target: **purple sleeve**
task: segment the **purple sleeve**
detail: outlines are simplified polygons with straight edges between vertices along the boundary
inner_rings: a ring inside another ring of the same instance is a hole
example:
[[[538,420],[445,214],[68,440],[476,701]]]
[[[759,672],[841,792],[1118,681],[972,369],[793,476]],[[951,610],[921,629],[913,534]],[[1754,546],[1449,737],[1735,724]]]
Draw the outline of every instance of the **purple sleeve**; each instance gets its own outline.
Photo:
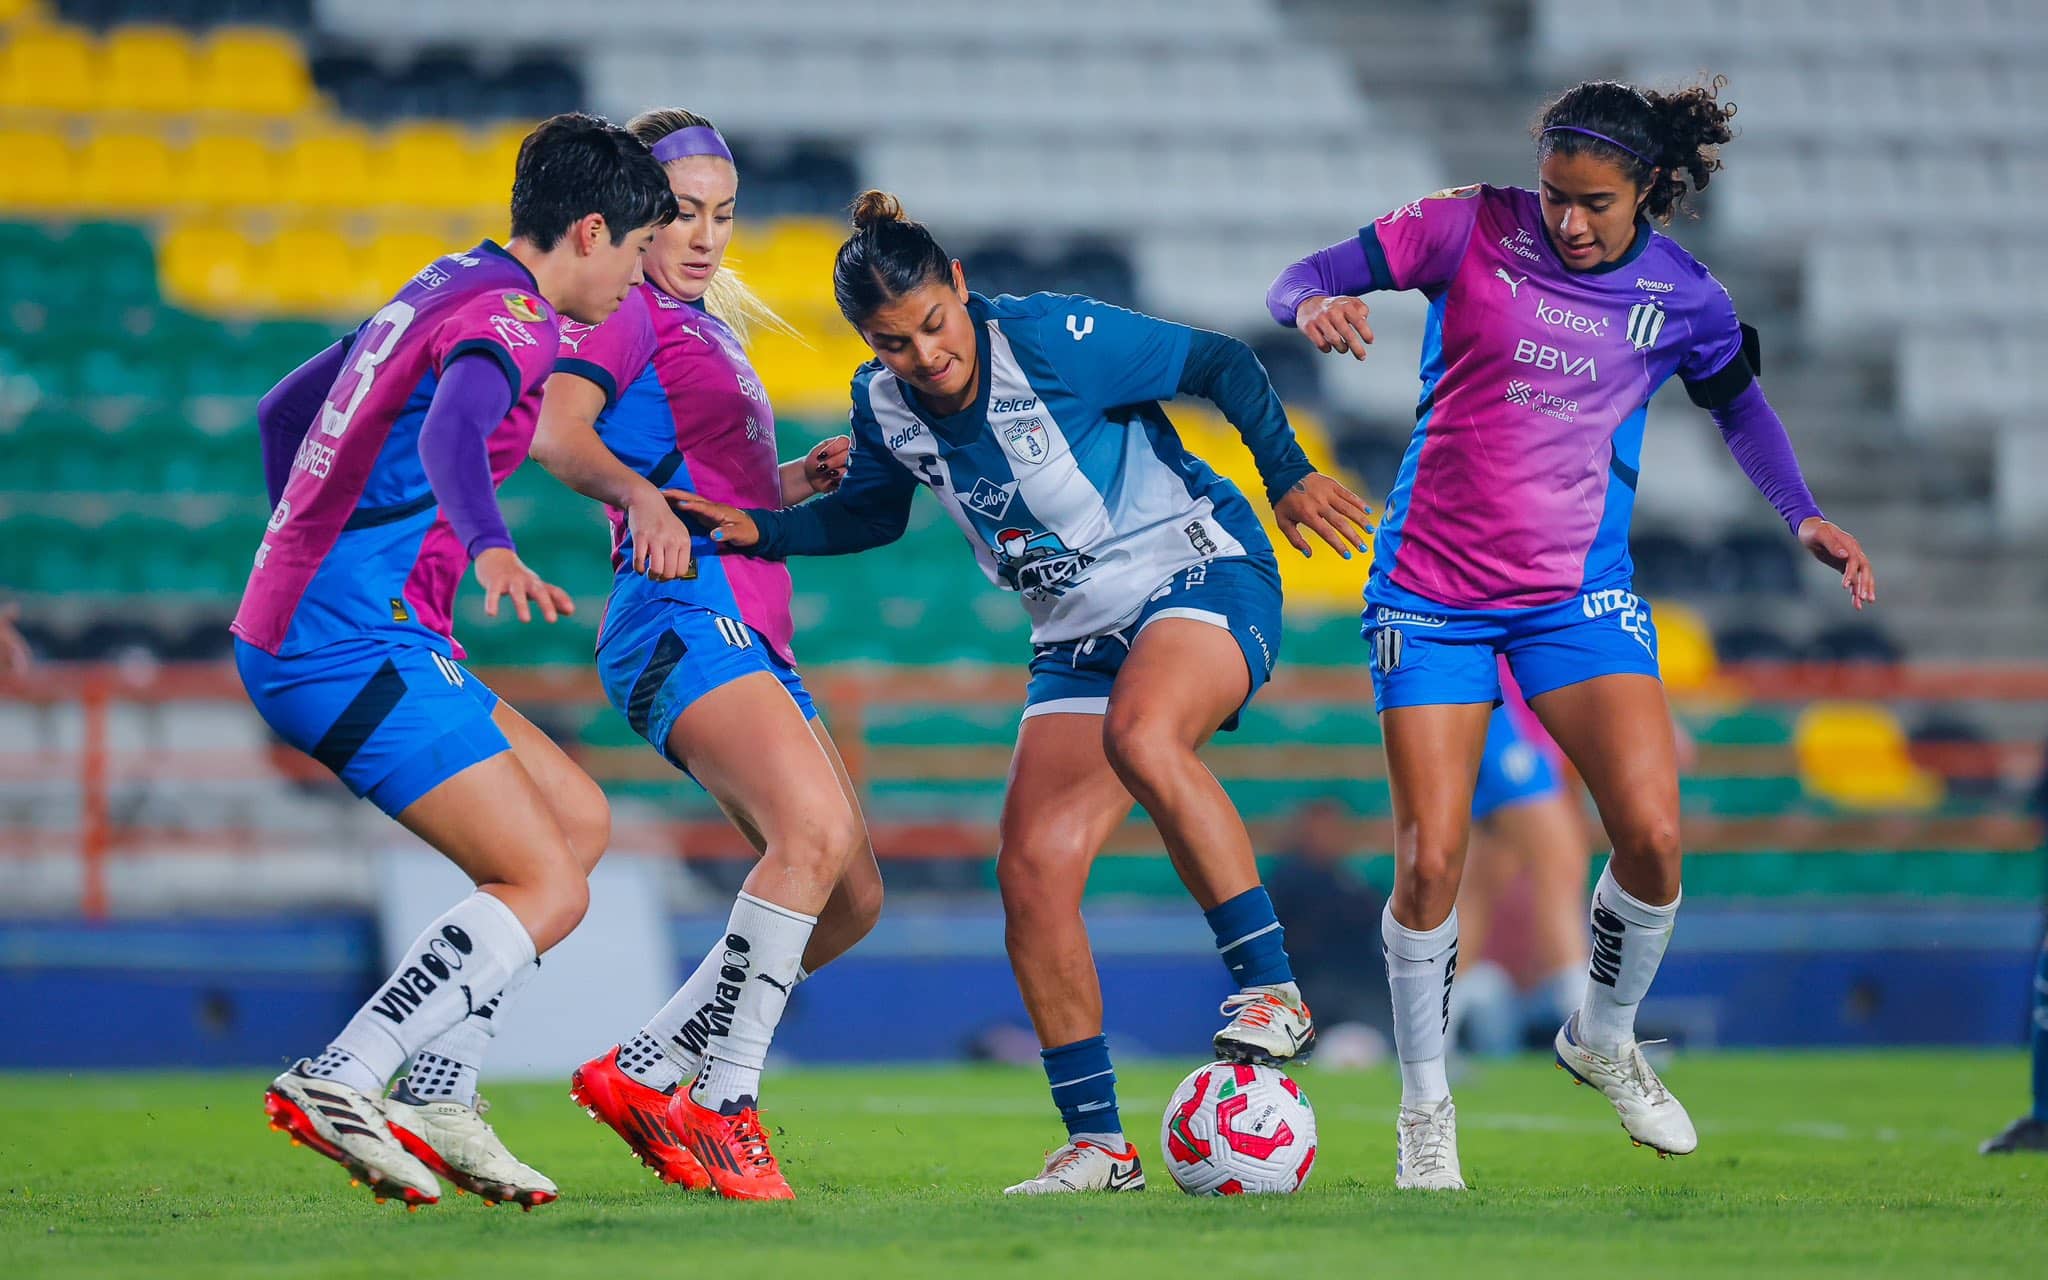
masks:
[[[447,366],[438,383],[420,430],[419,450],[424,472],[440,509],[472,560],[485,549],[514,546],[498,505],[489,454],[489,438],[512,407],[512,389],[499,362],[485,354],[471,353],[459,356]]]
[[[1270,287],[1266,296],[1269,312],[1278,324],[1295,328],[1297,310],[1309,297],[1355,295],[1380,287],[1363,243],[1358,237],[1352,237],[1306,256],[1283,270]]]
[[[298,450],[342,368],[350,340],[337,341],[290,373],[261,398],[256,411],[266,485],[271,506],[275,507],[283,495]]]
[[[1784,425],[1766,399],[1760,385],[1753,382],[1726,405],[1709,411],[1731,452],[1755,487],[1770,501],[1795,535],[1805,519],[1822,515],[1804,479]]]

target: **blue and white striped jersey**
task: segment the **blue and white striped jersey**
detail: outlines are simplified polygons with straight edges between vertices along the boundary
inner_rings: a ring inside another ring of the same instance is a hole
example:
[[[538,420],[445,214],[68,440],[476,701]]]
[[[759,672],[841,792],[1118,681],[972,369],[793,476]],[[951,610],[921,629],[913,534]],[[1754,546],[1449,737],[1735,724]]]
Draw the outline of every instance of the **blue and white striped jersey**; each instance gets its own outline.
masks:
[[[915,487],[927,486],[962,532],[989,580],[1020,595],[1032,619],[1034,643],[1056,643],[1114,631],[1137,614],[1151,593],[1184,567],[1213,558],[1274,554],[1256,515],[1240,490],[1186,450],[1158,402],[1176,395],[1195,330],[1076,295],[986,296],[969,295],[983,373],[979,401],[956,415],[933,416],[915,393],[876,361],[863,365],[852,380],[854,456],[844,485],[833,495],[767,518],[761,554],[817,554],[846,549],[823,520],[796,529],[817,506],[899,530]],[[1267,477],[1291,484],[1308,470],[1274,401],[1275,439],[1247,437],[1262,463],[1278,458]]]

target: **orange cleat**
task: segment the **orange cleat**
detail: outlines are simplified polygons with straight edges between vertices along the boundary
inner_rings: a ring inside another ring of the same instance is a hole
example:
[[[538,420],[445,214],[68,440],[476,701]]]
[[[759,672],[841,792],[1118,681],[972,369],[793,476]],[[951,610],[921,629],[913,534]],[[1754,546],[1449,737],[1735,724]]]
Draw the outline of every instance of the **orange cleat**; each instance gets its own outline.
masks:
[[[572,1075],[570,1095],[596,1121],[609,1127],[624,1141],[640,1161],[666,1182],[692,1191],[709,1189],[714,1183],[698,1160],[678,1141],[668,1122],[670,1095],[635,1080],[617,1065],[618,1045],[576,1068]]]
[[[679,1088],[669,1103],[668,1126],[696,1157],[716,1190],[726,1198],[745,1200],[790,1200],[796,1197],[783,1176],[760,1124],[758,1112],[751,1107],[729,1117],[695,1103],[687,1088]]]

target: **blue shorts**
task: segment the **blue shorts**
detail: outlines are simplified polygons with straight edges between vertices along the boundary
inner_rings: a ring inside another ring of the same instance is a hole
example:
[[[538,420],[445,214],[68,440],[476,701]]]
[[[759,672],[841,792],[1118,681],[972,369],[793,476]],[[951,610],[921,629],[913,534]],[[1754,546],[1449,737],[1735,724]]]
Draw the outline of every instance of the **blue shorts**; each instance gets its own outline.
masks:
[[[510,749],[509,741],[491,718],[500,698],[458,662],[431,649],[372,640],[348,640],[282,659],[237,638],[233,645],[238,672],[259,714],[279,737],[327,767],[355,794],[395,817],[438,784],[474,765]]]
[[[1512,610],[1465,610],[1449,608],[1395,588],[1384,589],[1376,572],[1367,587],[1362,633],[1368,645],[1377,711],[1409,706],[1500,702],[1501,690],[1496,654],[1504,655],[1526,699],[1607,674],[1639,674],[1658,678],[1657,639],[1649,604],[1625,589],[1594,591],[1557,604]]]
[[[1482,821],[1501,809],[1546,798],[1559,792],[1560,781],[1548,755],[1528,739],[1507,707],[1499,706],[1492,713],[1472,802],[1472,819]]]
[[[1282,591],[1277,563],[1268,556],[1215,559],[1182,569],[1155,591],[1132,621],[1116,631],[1083,639],[1035,646],[1023,718],[1050,713],[1103,714],[1116,677],[1137,636],[1147,624],[1162,618],[1188,618],[1208,622],[1231,633],[1246,660],[1250,681],[1243,708],[1269,679],[1279,652],[1282,630]],[[1227,731],[1237,728],[1238,716],[1235,712],[1220,728]]]
[[[668,755],[668,740],[676,720],[693,703],[719,687],[752,673],[769,673],[778,679],[807,720],[817,718],[816,706],[795,669],[785,662],[757,632],[743,622],[694,604],[660,600],[623,614],[607,614],[596,663],[609,701],[626,718],[634,731],[679,768],[683,765]]]

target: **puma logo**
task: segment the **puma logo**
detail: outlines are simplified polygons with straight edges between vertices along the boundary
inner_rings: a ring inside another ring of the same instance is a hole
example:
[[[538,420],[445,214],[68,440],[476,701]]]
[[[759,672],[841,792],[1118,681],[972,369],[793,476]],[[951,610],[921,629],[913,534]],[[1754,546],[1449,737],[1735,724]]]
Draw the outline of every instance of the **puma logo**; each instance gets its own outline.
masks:
[[[1518,277],[1512,277],[1502,268],[1497,267],[1494,276],[1509,286],[1511,293],[1511,297],[1518,297],[1519,285],[1527,281],[1527,276]]]

